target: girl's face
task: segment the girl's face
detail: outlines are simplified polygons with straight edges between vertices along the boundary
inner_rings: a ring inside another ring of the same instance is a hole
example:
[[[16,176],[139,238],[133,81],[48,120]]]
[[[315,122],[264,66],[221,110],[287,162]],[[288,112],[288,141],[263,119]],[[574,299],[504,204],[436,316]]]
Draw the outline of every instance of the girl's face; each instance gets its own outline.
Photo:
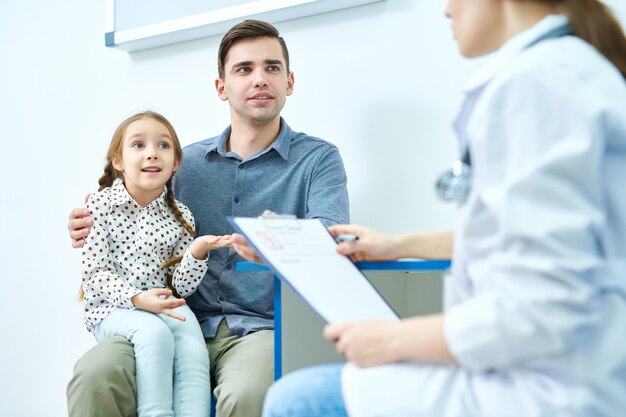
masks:
[[[115,168],[123,173],[126,189],[135,200],[142,205],[146,205],[158,197],[161,193],[165,184],[173,174],[178,167],[178,161],[176,160],[173,140],[167,127],[155,119],[148,117],[133,121],[127,128],[124,135],[121,158],[114,159],[113,164]]]
[[[474,57],[484,55],[498,49],[505,42],[504,13],[504,0],[448,0],[448,5],[445,14],[452,22],[452,29],[461,54],[466,57]]]

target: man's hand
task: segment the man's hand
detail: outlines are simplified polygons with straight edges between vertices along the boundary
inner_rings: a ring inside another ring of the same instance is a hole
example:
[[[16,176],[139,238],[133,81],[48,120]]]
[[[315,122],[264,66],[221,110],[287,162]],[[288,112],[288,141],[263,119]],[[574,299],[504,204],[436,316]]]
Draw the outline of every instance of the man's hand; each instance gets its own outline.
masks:
[[[260,258],[254,248],[251,247],[246,239],[241,235],[234,232],[230,237],[230,241],[233,247],[238,254],[248,261],[255,262],[260,264],[264,264],[263,260]]]
[[[264,262],[258,255],[256,251],[243,236],[237,233],[230,234],[229,242],[236,252],[245,259],[251,262],[259,263],[260,264],[264,264]],[[277,213],[273,211],[269,210],[264,210],[261,216],[266,217],[270,217],[276,215]]]
[[[72,240],[72,248],[82,248],[85,243],[85,239],[88,235],[93,225],[93,221],[90,216],[90,211],[85,208],[75,208],[70,212],[68,226],[69,234]]]
[[[174,312],[173,309],[180,307],[186,304],[185,299],[169,298],[172,294],[171,290],[163,288],[155,288],[140,293],[133,296],[131,300],[136,308],[158,314],[163,314],[182,321],[186,318]]]

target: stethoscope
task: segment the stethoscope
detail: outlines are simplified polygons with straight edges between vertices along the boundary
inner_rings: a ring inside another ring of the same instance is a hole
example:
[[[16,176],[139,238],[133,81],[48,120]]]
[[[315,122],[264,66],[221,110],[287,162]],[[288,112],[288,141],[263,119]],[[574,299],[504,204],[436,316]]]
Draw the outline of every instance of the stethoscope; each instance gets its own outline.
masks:
[[[455,161],[452,168],[440,175],[435,184],[436,193],[441,201],[446,202],[453,202],[460,205],[466,201],[472,189],[472,169],[469,149],[465,148],[462,158]],[[528,47],[545,39],[562,36],[573,35],[572,29],[569,26],[565,27],[559,27],[526,47]]]
[[[460,205],[466,201],[470,193],[472,186],[472,176],[471,159],[469,149],[466,148],[461,159],[455,161],[452,168],[441,174],[436,181],[435,186],[436,193],[441,201],[446,202],[452,202]]]

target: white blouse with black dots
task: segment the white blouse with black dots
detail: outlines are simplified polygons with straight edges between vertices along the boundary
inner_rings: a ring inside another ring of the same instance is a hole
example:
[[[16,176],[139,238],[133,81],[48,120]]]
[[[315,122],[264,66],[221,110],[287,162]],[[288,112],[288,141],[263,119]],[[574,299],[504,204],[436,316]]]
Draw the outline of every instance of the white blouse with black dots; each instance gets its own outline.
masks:
[[[139,206],[128,193],[121,180],[117,179],[112,186],[90,196],[87,205],[94,223],[85,243],[83,254],[83,281],[85,321],[88,331],[117,307],[135,309],[130,297],[148,289],[166,287],[168,272],[173,274],[173,285],[181,296],[187,296],[194,292],[206,272],[208,259],[198,260],[192,256],[190,249],[193,238],[178,221],[165,200],[166,191],[146,207]],[[183,254],[183,261],[168,270],[159,267],[166,259]],[[185,220],[194,228],[194,219],[189,209],[177,200],[177,204]]]

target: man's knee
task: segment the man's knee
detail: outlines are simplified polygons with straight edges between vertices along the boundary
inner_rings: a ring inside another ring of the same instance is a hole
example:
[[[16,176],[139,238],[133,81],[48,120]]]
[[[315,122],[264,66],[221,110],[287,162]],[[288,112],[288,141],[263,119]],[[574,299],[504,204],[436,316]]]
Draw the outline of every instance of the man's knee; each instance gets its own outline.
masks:
[[[98,384],[105,382],[111,379],[116,380],[125,379],[129,374],[134,375],[135,371],[135,367],[133,346],[124,337],[112,337],[95,346],[82,356],[77,362],[74,368],[74,378],[78,377],[86,382],[92,382]]]
[[[74,374],[67,387],[68,412],[71,417],[87,415],[91,416],[100,415],[105,412],[112,416],[130,416],[135,415],[136,406],[135,393],[135,367],[133,347],[126,339],[119,337],[113,337],[95,346],[79,359],[74,368]]]
[[[218,402],[217,407],[217,416],[230,416],[235,417],[244,416],[249,417],[260,416],[265,396],[268,389],[272,381],[267,381],[255,380],[255,377],[248,380],[240,380],[236,382],[226,382],[219,385],[217,391]]]

